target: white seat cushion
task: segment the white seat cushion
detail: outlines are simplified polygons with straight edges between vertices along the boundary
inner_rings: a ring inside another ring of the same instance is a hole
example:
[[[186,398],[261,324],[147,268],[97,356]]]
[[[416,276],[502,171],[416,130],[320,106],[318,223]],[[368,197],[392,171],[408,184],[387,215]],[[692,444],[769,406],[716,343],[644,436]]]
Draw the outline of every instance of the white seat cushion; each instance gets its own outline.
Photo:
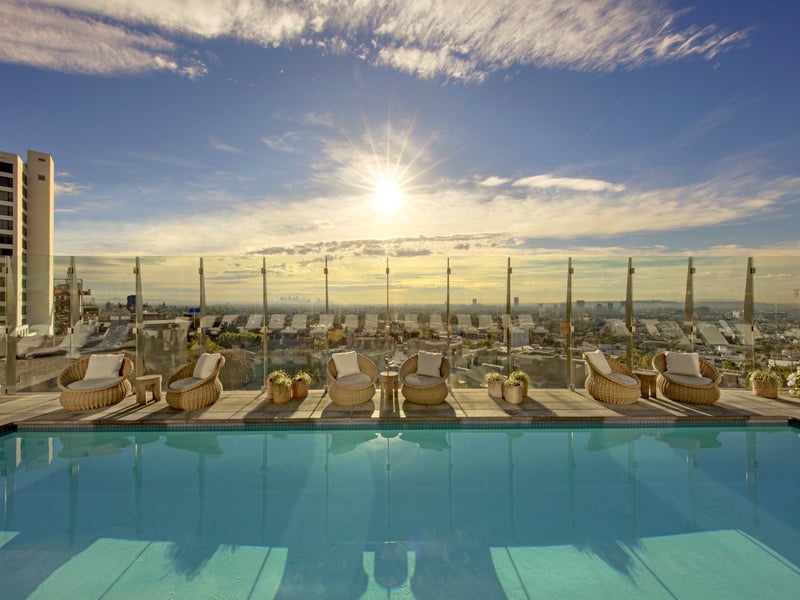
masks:
[[[362,387],[372,383],[372,379],[367,375],[360,372],[342,377],[337,377],[336,380],[342,385],[348,387]]]
[[[90,356],[85,374],[83,380],[107,379],[119,377],[124,358],[124,354],[100,355],[93,355]]]
[[[117,377],[88,379],[78,380],[67,385],[67,388],[71,390],[83,390],[100,389],[114,385],[120,382],[123,378],[119,376],[115,376]]]
[[[635,386],[639,386],[639,380],[633,377],[620,373],[611,373],[607,376],[611,379],[616,382],[624,385]]]
[[[706,387],[713,384],[713,380],[709,378],[700,376],[698,377],[667,372],[663,375],[669,380],[680,384],[699,387]]]
[[[418,374],[420,373],[409,373],[404,379],[404,384],[413,387],[428,387],[436,384],[443,380],[440,376],[434,377]]]
[[[202,382],[203,380],[198,378],[192,377],[187,377],[171,382],[169,385],[169,389],[176,390],[182,390],[194,385]]]
[[[606,375],[607,375],[613,372],[603,352],[599,349],[594,351],[585,353],[585,356],[595,369]]]
[[[341,380],[341,378],[360,373],[357,355],[358,354],[355,351],[336,353],[332,355],[332,357],[337,373],[337,379]]]
[[[418,351],[417,369],[417,373],[421,375],[432,377],[441,377],[441,367],[443,355],[439,353],[434,353],[423,351]]]
[[[679,353],[667,351],[665,354],[666,362],[666,371],[671,374],[685,375],[693,377],[701,377],[699,357],[698,353]]]
[[[194,369],[192,377],[196,379],[205,379],[211,376],[217,367],[219,362],[220,357],[220,353],[203,353],[198,359]]]

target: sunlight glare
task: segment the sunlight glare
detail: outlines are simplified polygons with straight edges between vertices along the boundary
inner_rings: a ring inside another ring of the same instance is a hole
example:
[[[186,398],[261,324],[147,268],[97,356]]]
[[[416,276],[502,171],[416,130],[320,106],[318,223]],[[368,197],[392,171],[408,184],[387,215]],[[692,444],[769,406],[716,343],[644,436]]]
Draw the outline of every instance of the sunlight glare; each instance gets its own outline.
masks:
[[[383,179],[375,183],[374,190],[374,201],[377,207],[385,212],[393,212],[399,208],[403,201],[403,194],[398,184],[394,181],[390,179]]]

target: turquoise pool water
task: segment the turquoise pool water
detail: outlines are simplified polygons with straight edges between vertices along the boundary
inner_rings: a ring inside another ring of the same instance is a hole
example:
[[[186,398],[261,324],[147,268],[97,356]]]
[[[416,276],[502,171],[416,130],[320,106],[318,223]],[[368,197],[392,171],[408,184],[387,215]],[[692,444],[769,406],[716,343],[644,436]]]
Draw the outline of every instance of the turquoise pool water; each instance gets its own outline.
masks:
[[[800,460],[800,438],[793,428],[685,428],[344,431],[160,431],[28,433],[0,437],[3,498],[0,536],[0,596],[4,598],[490,598],[795,598],[800,582],[800,488],[795,471]]]

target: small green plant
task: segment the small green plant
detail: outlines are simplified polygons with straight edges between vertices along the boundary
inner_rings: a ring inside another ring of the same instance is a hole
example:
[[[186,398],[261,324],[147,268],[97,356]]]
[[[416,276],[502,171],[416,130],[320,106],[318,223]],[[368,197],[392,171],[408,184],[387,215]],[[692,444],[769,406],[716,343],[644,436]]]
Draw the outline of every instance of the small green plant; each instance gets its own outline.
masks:
[[[284,373],[284,374],[276,376],[275,378],[270,380],[274,389],[281,390],[291,390],[292,386],[292,380],[289,376]]]
[[[502,382],[506,379],[501,373],[495,372],[488,372],[484,377],[484,382],[488,383],[493,382]]]
[[[750,375],[749,380],[750,382],[757,381],[768,385],[781,386],[783,381],[780,375],[774,371],[764,370],[755,370]]]
[[[306,385],[310,385],[313,379],[311,375],[304,371],[299,371],[292,379],[296,382],[302,382],[306,384]]]
[[[274,384],[277,379],[284,377],[289,378],[288,374],[283,370],[276,370],[269,373],[267,379],[270,382]]]
[[[516,371],[511,372],[509,376],[509,380],[514,380],[526,385],[530,384],[530,378],[528,374],[523,371],[519,370],[514,370]]]
[[[505,379],[504,385],[508,387],[518,387],[523,385],[523,381],[520,379],[514,379],[510,378],[506,380]]]

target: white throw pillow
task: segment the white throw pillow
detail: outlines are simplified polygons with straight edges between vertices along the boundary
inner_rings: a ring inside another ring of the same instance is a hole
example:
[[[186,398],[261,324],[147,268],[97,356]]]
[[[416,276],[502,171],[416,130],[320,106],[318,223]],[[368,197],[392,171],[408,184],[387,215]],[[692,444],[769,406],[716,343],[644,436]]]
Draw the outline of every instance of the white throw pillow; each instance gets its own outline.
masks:
[[[360,373],[360,370],[356,351],[336,353],[332,355],[332,356],[337,373],[337,378],[353,375]]]
[[[596,370],[605,375],[612,373],[612,370],[603,352],[599,349],[594,351],[585,353],[586,357]]]
[[[437,378],[442,377],[440,372],[443,356],[442,354],[423,351],[419,351],[418,354],[417,374]]]
[[[694,377],[701,377],[699,357],[698,353],[679,353],[667,351],[665,354],[666,360],[667,372],[674,374],[688,375]]]
[[[92,354],[89,359],[86,372],[83,378],[84,380],[95,379],[107,379],[119,377],[121,368],[124,358],[124,354],[102,355],[96,355]]]
[[[220,353],[203,353],[198,359],[194,369],[192,377],[201,380],[208,378],[214,372],[218,365],[220,357]]]

